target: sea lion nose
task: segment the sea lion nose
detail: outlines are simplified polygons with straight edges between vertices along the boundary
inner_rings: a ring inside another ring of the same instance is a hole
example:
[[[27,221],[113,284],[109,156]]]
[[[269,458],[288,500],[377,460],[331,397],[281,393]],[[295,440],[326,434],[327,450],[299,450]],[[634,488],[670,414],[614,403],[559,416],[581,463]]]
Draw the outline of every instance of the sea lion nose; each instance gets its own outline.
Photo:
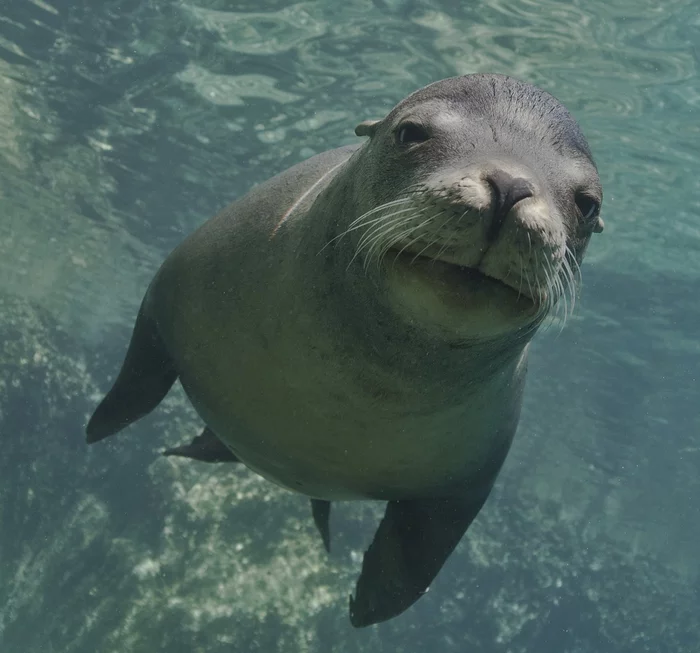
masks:
[[[531,183],[526,179],[512,176],[502,170],[494,170],[485,177],[492,190],[493,200],[492,220],[489,229],[488,237],[491,241],[496,238],[508,213],[517,203],[526,198],[534,196],[534,189]]]

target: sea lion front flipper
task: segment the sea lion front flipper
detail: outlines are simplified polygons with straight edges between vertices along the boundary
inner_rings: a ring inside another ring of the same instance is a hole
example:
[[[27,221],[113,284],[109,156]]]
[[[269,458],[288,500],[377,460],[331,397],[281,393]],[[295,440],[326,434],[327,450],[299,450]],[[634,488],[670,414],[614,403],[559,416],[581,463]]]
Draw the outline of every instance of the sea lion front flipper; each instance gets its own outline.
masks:
[[[330,532],[329,523],[331,506],[331,502],[329,501],[317,499],[311,499],[312,515],[316,526],[321,536],[325,548],[328,553],[330,553]]]
[[[361,574],[356,587],[355,597],[350,596],[350,617],[353,627],[363,627],[390,619],[402,613],[423,595],[480,510],[487,496],[488,492],[476,498],[472,496],[451,498],[390,501],[373,541],[364,556]]]
[[[144,301],[138,314],[126,356],[116,381],[93,414],[86,429],[88,443],[93,443],[116,433],[152,411],[164,398],[177,378],[178,374],[174,367],[172,360],[161,338],[156,325],[144,308]]]
[[[178,456],[211,463],[226,462],[237,463],[242,461],[227,447],[223,443],[209,427],[205,427],[201,434],[197,436],[188,444],[175,447],[165,450],[162,455],[167,456]]]

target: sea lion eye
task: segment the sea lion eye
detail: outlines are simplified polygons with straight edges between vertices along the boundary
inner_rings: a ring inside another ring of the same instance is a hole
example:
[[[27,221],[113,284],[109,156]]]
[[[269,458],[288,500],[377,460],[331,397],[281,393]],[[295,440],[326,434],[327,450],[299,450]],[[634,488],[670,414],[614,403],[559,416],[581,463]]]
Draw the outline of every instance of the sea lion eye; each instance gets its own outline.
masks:
[[[429,139],[429,135],[425,128],[417,124],[408,122],[402,124],[397,131],[397,140],[399,144],[404,145],[423,142]]]
[[[598,201],[591,197],[583,193],[578,193],[575,200],[577,207],[580,212],[583,221],[587,223],[596,218],[600,210],[600,205]]]

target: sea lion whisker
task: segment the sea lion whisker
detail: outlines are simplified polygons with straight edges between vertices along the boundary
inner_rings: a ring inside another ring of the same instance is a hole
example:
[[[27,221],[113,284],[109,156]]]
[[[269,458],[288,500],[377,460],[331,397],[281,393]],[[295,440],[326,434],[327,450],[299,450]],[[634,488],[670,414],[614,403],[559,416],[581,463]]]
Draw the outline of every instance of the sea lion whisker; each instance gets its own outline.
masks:
[[[402,195],[412,195],[416,194],[425,193],[426,189],[425,184],[421,183],[414,183],[404,188],[400,193]]]
[[[372,258],[376,258],[377,262],[377,266],[381,265],[381,262],[391,247],[400,242],[407,235],[409,235],[415,231],[422,228],[428,224],[433,220],[433,217],[429,217],[417,226],[413,224],[399,233],[395,232],[404,225],[396,225],[393,235],[391,232],[385,234],[387,237],[382,245],[376,249],[380,252],[374,257],[374,251],[368,252],[367,269],[369,269]],[[379,245],[379,243],[375,243],[375,245]]]
[[[402,222],[406,220],[412,220],[415,213],[415,208],[413,208],[399,210],[371,221],[370,225],[366,232],[360,238],[356,247],[362,249],[366,244],[370,240],[379,232],[381,232],[385,229],[390,229],[398,222]],[[411,213],[411,216],[404,216],[400,218],[395,217],[405,213]]]
[[[543,324],[541,328],[542,332],[547,332],[551,325],[551,316],[549,306],[551,293],[548,289],[550,285],[550,280],[548,271],[546,265],[542,269],[542,273],[544,276],[544,290],[543,287],[543,282],[540,275],[537,276],[536,281],[537,291],[540,302],[537,313],[539,319],[543,320]]]
[[[432,259],[433,267],[438,260],[443,251],[445,251],[446,247],[451,241],[455,236],[454,232],[443,244],[440,248],[437,253]],[[436,235],[434,239],[434,245],[437,241],[437,234],[439,234],[447,224],[453,220],[453,216],[448,215],[448,217],[440,226],[436,231]],[[461,217],[466,214],[468,210],[463,213]],[[456,222],[458,222],[460,218],[457,218]]]
[[[395,227],[397,223],[401,223],[413,220],[415,215],[420,213],[420,210],[416,210],[413,206],[408,209],[403,209],[389,214],[371,222],[370,228],[368,228],[366,233],[364,233],[357,245],[360,246],[360,242],[366,243],[366,238],[364,237],[370,238],[378,232],[382,232],[385,227],[390,229]],[[404,216],[400,218],[395,217],[400,215]],[[402,215],[407,213],[411,215]]]
[[[398,205],[409,203],[413,200],[409,198],[401,198],[384,203],[367,211],[351,222],[348,228],[351,228],[364,222],[367,218],[388,208],[392,208]]]
[[[417,210],[412,206],[407,208],[406,208],[386,214],[379,215],[370,220],[366,220],[362,222],[349,227],[341,235],[341,236],[363,228],[367,228],[371,225],[379,223],[388,219],[391,217],[402,213]],[[391,209],[395,207],[387,207]]]
[[[410,228],[397,234],[395,234],[393,238],[388,240],[384,246],[381,250],[377,258],[377,267],[380,267],[382,263],[392,248],[402,241],[404,237],[411,234],[414,228]]]
[[[365,235],[357,247],[356,256],[366,250],[364,267],[366,272],[368,270],[377,247],[382,245],[392,233],[408,224],[410,224],[415,221],[416,212],[412,212],[409,216],[404,216],[389,222],[389,223],[377,226]]]
[[[429,241],[427,245],[422,249],[411,259],[410,263],[411,265],[428,249],[434,245],[436,241],[434,239]],[[434,258],[433,261],[434,263]]]
[[[517,294],[518,299],[521,297],[522,293],[523,276],[524,268],[522,257],[522,254],[519,249],[518,254],[518,273],[519,277],[518,282],[519,280],[518,287],[518,296]]]
[[[534,294],[532,285],[530,280],[529,275],[527,268],[525,270],[525,278],[527,285],[530,298],[531,297],[535,297],[538,296]],[[535,252],[535,259],[537,265],[537,255]]]
[[[390,248],[391,244],[397,237],[396,231],[409,222],[407,222],[402,225],[397,225],[391,230],[385,231],[378,237],[374,239],[371,245],[367,250],[364,263],[365,272],[368,272],[373,262],[376,262],[377,269],[379,269],[385,252]],[[410,226],[408,230],[403,230],[410,232],[412,228]]]
[[[550,290],[551,281],[546,266],[542,266],[542,271],[544,278],[544,284],[540,274],[535,273],[535,296],[539,301],[539,313],[543,316],[548,316],[550,311],[551,288]],[[539,258],[536,251],[533,255],[535,262],[535,269],[540,270]],[[528,283],[528,290],[532,293],[529,287],[530,282],[528,273],[526,279]]]
[[[382,233],[382,230],[391,229],[393,221],[388,222],[382,221],[375,224],[363,234],[355,247],[355,250],[346,268],[348,270],[363,251],[372,241],[377,235]],[[395,222],[401,222],[408,219],[405,217],[395,218]]]
[[[401,242],[415,230],[410,228],[396,235],[389,245],[385,249],[383,257],[384,259],[392,249]],[[394,252],[393,261],[392,265],[395,265],[404,249],[414,242],[415,242],[421,238],[417,237],[404,244],[401,250]]]
[[[421,241],[423,234],[419,234],[419,235],[407,240],[399,251],[397,251],[394,257],[394,263],[396,263],[404,252],[409,248],[416,243]],[[403,232],[399,236],[394,244],[400,243],[406,236],[410,236],[410,234],[415,232],[417,228],[412,228]],[[425,223],[422,224],[421,227],[425,225]],[[427,222],[433,218],[430,218]]]
[[[570,251],[567,245],[565,248],[563,257],[560,266],[561,273],[562,291],[569,298],[570,304],[568,312],[568,315],[572,315],[575,309],[578,287],[570,262]]]
[[[393,234],[393,238],[388,239],[383,249],[387,251],[401,242],[408,236],[427,227],[435,218],[434,216],[430,216],[417,225],[413,224],[409,226],[409,228],[397,233]],[[414,240],[418,240],[423,236],[420,233]],[[405,248],[405,246],[400,250],[399,254],[403,252]],[[425,211],[425,209],[421,209],[421,213]]]
[[[414,232],[419,231],[435,221],[444,211],[440,212],[429,217],[422,223],[408,231],[407,236]],[[406,243],[397,254],[395,260],[397,260],[403,253],[406,249],[422,239],[423,235],[419,233],[416,237]],[[410,262],[412,264],[420,253]],[[420,252],[425,251],[425,248]]]
[[[416,210],[412,207],[409,209],[405,209],[391,213],[387,216],[383,216],[379,219],[371,221],[369,228],[362,235],[359,239],[355,247],[356,251],[350,263],[365,249],[370,247],[377,238],[381,239],[383,235],[389,233],[394,229],[401,227],[403,224],[407,224],[415,219]]]
[[[335,243],[345,236],[356,230],[380,223],[385,221],[388,216],[382,215],[364,223],[356,225],[345,230],[341,233],[332,238],[319,250],[318,254],[320,254],[329,246],[334,243]],[[400,212],[395,212],[388,215],[391,216],[398,214]],[[413,210],[412,208],[404,209],[407,212]]]
[[[548,256],[544,255],[544,263],[543,268],[545,275],[547,288],[546,292],[547,296],[546,309],[548,317],[548,329],[553,327],[555,323],[563,324],[562,319],[566,321],[566,304],[561,302],[561,285],[557,273],[554,269],[552,261]],[[561,314],[562,308],[564,311],[564,319]]]
[[[553,320],[560,320],[560,314],[562,307],[560,299],[561,299],[561,295],[558,276],[556,272],[554,271],[551,260],[545,256],[545,263],[544,267],[546,276],[548,280],[548,294],[550,298],[549,307],[549,311]]]
[[[576,302],[578,298],[581,286],[581,272],[580,267],[575,255],[567,244],[565,251],[565,258],[570,276],[570,291],[573,297],[573,301]]]
[[[397,198],[380,204],[366,211],[350,222],[350,226],[363,221],[367,217],[391,207],[411,202],[410,198],[404,197],[399,197]]]
[[[581,270],[580,265],[575,255],[567,244],[566,249],[567,254],[570,260],[573,264],[572,268],[577,284],[580,284],[581,280]]]
[[[439,259],[442,254],[450,247],[452,243],[456,241],[457,236],[454,232],[443,244],[438,251],[433,260]]]
[[[561,297],[561,286],[557,274],[554,269],[551,260],[547,255],[540,252],[538,255],[538,261],[541,254],[544,260],[542,267],[543,272],[544,270],[546,301],[545,306],[547,315],[550,319],[550,328],[556,322],[561,319],[559,314],[562,307],[559,301]]]
[[[423,235],[418,235],[406,241],[399,251],[397,251],[395,257],[395,261],[399,259],[404,252],[410,247],[416,243],[421,241]],[[404,236],[410,236],[414,230],[404,233]],[[400,240],[397,242],[401,242]]]
[[[400,242],[404,235],[410,235],[411,233],[418,232],[426,227],[437,219],[444,211],[432,215],[423,222],[404,233],[401,238],[396,242]],[[406,249],[423,238],[423,234],[419,233],[416,237],[404,244],[400,251],[397,253],[396,258],[397,260]]]
[[[571,303],[570,308],[570,314],[573,314],[575,309],[578,289],[577,285],[575,281],[574,274],[569,259],[569,250],[567,246],[562,263],[562,271],[563,277],[562,281],[565,287],[565,292],[569,295]]]
[[[570,313],[567,294],[564,284],[563,275],[563,270],[560,262],[555,271],[554,264],[551,260],[547,260],[549,274],[551,278],[554,291],[553,300],[554,315],[560,326],[559,332],[561,333]]]
[[[399,225],[415,221],[416,216],[421,214],[422,210],[415,207],[411,207],[408,209],[403,209],[390,214],[384,217],[383,224],[380,224],[372,228],[371,232],[374,236],[377,232],[383,233],[387,233],[394,229]],[[398,219],[394,217],[399,215],[403,216]],[[403,215],[408,213],[410,215]]]
[[[560,327],[559,334],[563,331],[565,325],[572,311],[572,307],[569,302],[569,293],[566,286],[564,276],[563,259],[560,263],[557,278],[561,291],[561,299],[564,305],[564,315],[563,319],[560,323]]]
[[[441,214],[435,214],[430,216],[420,224],[414,227],[410,230],[404,235],[409,235],[412,233],[418,232],[425,228],[437,218]],[[416,237],[410,240],[406,243],[397,254],[397,258],[401,256],[407,248],[418,242],[423,238],[423,234],[419,233]]]
[[[571,270],[573,279],[575,284],[579,286],[581,282],[581,271],[579,263],[575,255],[567,243],[565,250],[567,261]]]
[[[391,223],[378,225],[371,230],[364,234],[362,239],[358,244],[354,253],[348,265],[348,269],[357,258],[362,255],[365,260],[365,267],[367,259],[372,253],[375,242],[380,242],[385,238],[386,234],[391,232],[395,228],[399,228],[410,221],[410,217],[396,218],[396,225]]]
[[[569,301],[568,294],[565,289],[564,282],[561,274],[557,274],[556,278],[557,286],[559,292],[560,300],[563,304],[563,314],[564,312],[563,320],[561,325],[562,329],[567,320],[570,313]]]

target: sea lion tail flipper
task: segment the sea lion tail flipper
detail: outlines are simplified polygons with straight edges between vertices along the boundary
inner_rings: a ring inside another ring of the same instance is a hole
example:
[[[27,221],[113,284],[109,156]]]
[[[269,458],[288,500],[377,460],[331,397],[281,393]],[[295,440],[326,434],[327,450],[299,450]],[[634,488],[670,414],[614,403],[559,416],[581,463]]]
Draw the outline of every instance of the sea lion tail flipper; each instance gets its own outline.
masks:
[[[394,501],[388,503],[385,515],[364,557],[361,574],[356,587],[355,597],[350,596],[350,618],[353,626],[362,627],[388,620],[402,613],[423,595],[480,510],[487,496],[488,492],[475,496]]]
[[[87,443],[94,443],[119,431],[152,411],[166,395],[178,376],[171,358],[162,340],[155,323],[141,305],[124,362],[115,383],[94,412],[86,428]]]
[[[311,499],[312,515],[316,526],[321,536],[324,547],[329,554],[330,552],[330,530],[329,523],[331,506],[331,502],[329,501],[317,499]]]
[[[178,456],[211,463],[226,462],[237,463],[242,461],[223,443],[209,427],[205,427],[201,434],[197,436],[187,445],[182,445],[165,450],[162,455],[167,456]]]

